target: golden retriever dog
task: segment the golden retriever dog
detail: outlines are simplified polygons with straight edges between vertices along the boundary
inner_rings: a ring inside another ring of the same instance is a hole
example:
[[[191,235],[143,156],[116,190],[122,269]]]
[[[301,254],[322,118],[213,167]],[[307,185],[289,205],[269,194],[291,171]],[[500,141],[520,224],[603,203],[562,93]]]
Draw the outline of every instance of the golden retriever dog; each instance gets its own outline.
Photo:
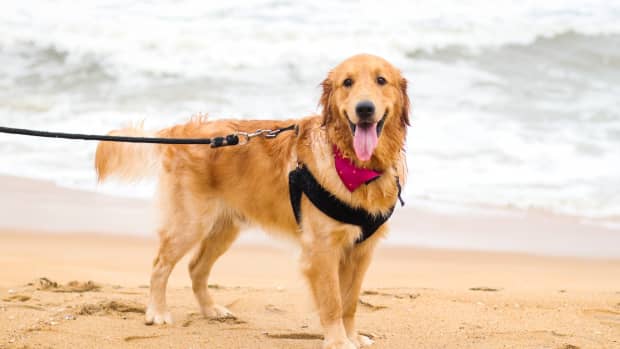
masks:
[[[193,247],[198,247],[188,267],[194,293],[202,314],[208,318],[232,316],[230,311],[215,302],[208,290],[207,282],[213,263],[233,244],[243,226],[254,225],[270,232],[285,234],[297,240],[301,247],[301,268],[310,286],[324,331],[324,348],[357,348],[373,344],[370,339],[357,333],[354,318],[363,279],[376,244],[387,232],[387,224],[381,224],[369,238],[359,241],[362,231],[359,225],[348,224],[330,217],[314,205],[305,194],[301,199],[299,223],[294,213],[289,195],[289,173],[303,165],[326,191],[351,208],[364,210],[375,216],[389,216],[396,203],[405,174],[404,148],[409,109],[406,81],[395,67],[380,57],[364,54],[347,59],[332,70],[322,84],[322,114],[299,119],[280,121],[223,120],[209,121],[202,117],[194,118],[187,123],[150,133],[137,126],[110,132],[115,135],[181,138],[205,138],[296,125],[298,130],[283,132],[274,138],[257,137],[244,144],[214,148],[204,145],[162,145],[101,142],[97,147],[95,165],[100,181],[113,177],[134,180],[150,175],[158,176],[161,219],[159,231],[160,243],[158,254],[154,261],[150,284],[150,298],[146,314],[146,324],[163,324],[172,322],[166,303],[167,280],[176,263]],[[354,169],[369,169],[381,174],[353,190],[346,187],[336,170],[335,153],[350,162]]]

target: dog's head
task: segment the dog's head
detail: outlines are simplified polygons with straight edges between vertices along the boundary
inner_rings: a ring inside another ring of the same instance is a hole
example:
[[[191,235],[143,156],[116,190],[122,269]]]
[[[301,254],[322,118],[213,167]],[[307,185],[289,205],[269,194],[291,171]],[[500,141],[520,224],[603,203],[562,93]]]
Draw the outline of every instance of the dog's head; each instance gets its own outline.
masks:
[[[395,158],[403,146],[406,133],[406,128],[409,124],[409,100],[407,94],[407,82],[398,70],[385,60],[373,55],[361,54],[349,58],[332,70],[322,84],[323,90],[320,102],[323,108],[324,124],[327,128],[330,140],[346,154],[355,154],[356,160],[362,163],[375,159],[375,165],[379,165]]]

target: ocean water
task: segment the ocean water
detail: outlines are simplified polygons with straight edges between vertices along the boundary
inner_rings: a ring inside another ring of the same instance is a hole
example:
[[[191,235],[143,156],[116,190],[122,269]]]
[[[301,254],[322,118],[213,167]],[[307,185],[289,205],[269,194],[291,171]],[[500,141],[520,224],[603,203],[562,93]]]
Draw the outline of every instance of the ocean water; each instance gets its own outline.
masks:
[[[400,68],[409,81],[413,123],[408,135],[409,182],[404,191],[407,201],[432,209],[440,207],[516,208],[574,215],[603,224],[620,222],[620,1],[480,1],[439,0],[366,2],[340,1],[202,1],[160,2],[138,1],[41,1],[21,0],[0,2],[0,125],[70,132],[101,133],[139,119],[155,129],[180,122],[199,112],[207,112],[214,118],[292,118],[318,112],[319,84],[331,67],[354,53],[367,52],[383,56]],[[0,173],[52,180],[60,185],[108,192],[116,195],[149,196],[153,186],[97,186],[92,166],[95,144],[0,135]]]

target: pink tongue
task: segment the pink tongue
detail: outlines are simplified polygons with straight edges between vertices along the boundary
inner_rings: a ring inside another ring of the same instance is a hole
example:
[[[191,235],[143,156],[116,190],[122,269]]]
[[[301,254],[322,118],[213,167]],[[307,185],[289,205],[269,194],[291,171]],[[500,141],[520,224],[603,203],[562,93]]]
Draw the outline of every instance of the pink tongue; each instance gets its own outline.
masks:
[[[369,125],[357,125],[354,135],[354,141],[353,143],[355,152],[359,160],[364,161],[370,160],[373,152],[376,147],[378,142],[377,133],[377,123]]]

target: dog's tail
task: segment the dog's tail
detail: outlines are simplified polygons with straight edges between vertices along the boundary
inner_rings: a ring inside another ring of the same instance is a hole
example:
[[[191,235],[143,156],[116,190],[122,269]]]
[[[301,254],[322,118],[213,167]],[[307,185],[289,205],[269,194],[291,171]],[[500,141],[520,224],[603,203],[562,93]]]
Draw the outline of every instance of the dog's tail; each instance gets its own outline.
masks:
[[[95,167],[99,181],[102,182],[111,177],[114,177],[124,181],[136,181],[147,177],[156,175],[161,165],[161,145],[156,144],[127,143],[107,141],[103,141],[98,144],[95,159]],[[159,136],[168,130],[164,130],[157,132],[148,132],[144,130],[142,123],[134,126],[130,126],[122,129],[111,131],[108,135],[116,135],[140,137],[148,137]]]

